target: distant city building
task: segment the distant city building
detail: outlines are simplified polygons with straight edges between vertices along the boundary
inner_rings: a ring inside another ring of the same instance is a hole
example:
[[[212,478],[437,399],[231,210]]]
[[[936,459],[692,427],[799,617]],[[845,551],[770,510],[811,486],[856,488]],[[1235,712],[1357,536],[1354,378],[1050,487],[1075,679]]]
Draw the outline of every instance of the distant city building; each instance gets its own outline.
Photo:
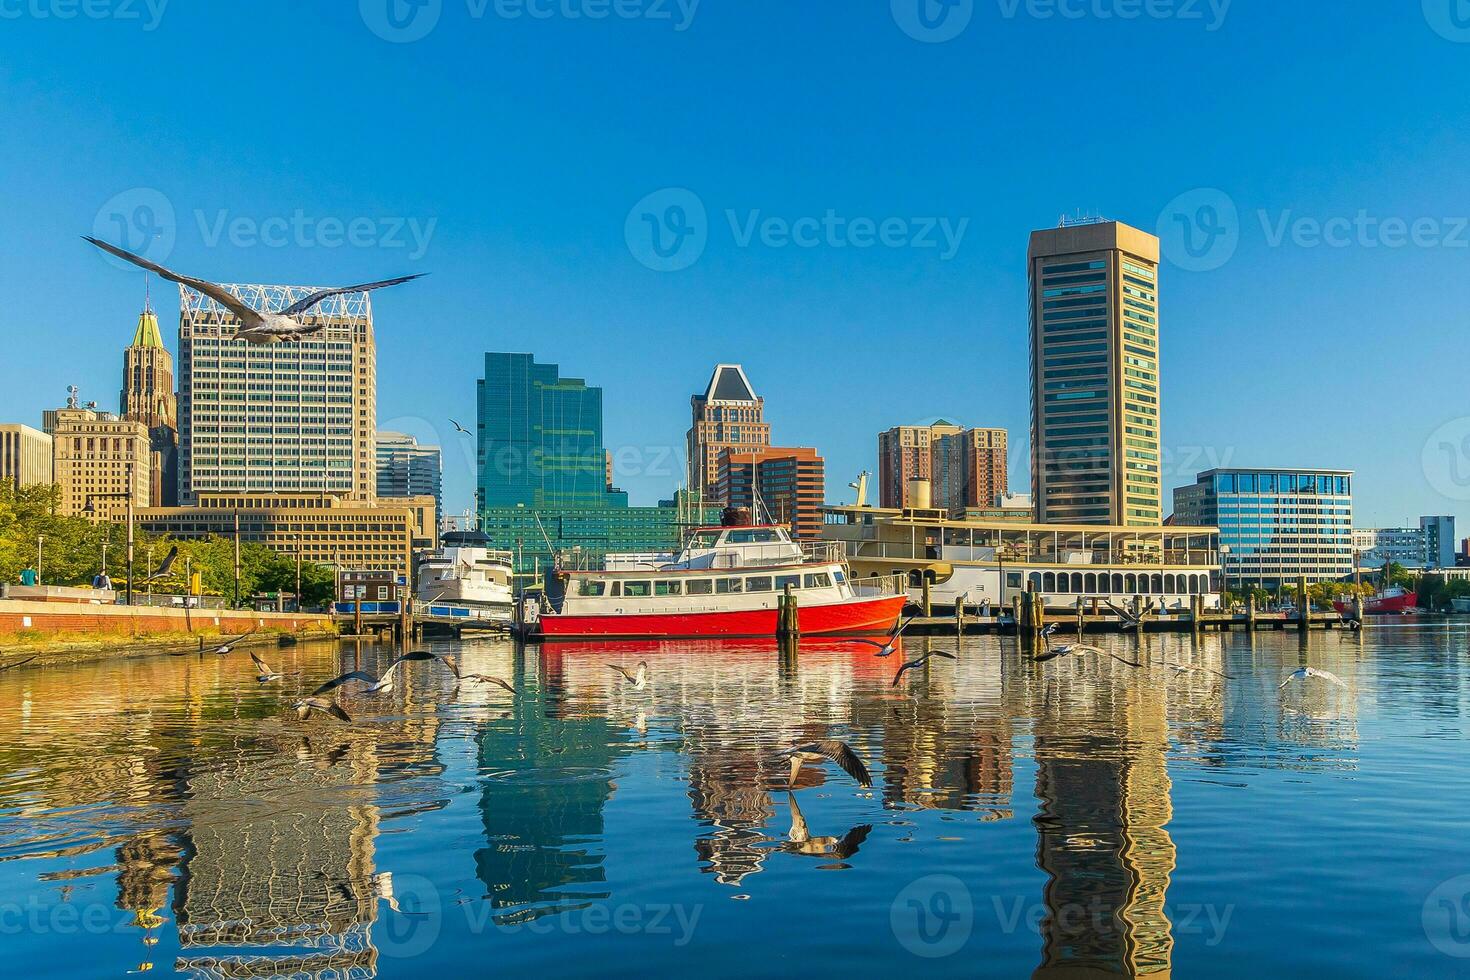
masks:
[[[1415,527],[1353,529],[1352,536],[1356,566],[1365,569],[1381,568],[1385,563],[1396,563],[1410,569],[1421,569],[1425,567],[1425,534],[1423,528]]]
[[[1007,431],[999,428],[965,428],[942,418],[926,424],[894,427],[878,435],[878,465],[880,506],[888,508],[912,507],[911,488],[915,480],[930,481],[933,506],[957,513],[969,508],[994,506],[999,495],[1008,492]]]
[[[1160,243],[1155,236],[1117,222],[1095,220],[1032,233],[1029,249],[1032,421],[1032,489],[1039,523],[1157,526],[1161,523],[1158,265]]]
[[[180,501],[187,504],[219,493],[332,493],[367,503],[375,497],[376,356],[370,294],[359,292],[330,297],[299,319],[325,328],[297,342],[257,346],[232,338],[239,322],[226,308],[182,286],[179,344]],[[257,310],[280,310],[309,294],[314,287],[225,284],[224,288]]]
[[[1302,575],[1310,582],[1343,579],[1353,573],[1352,472],[1347,470],[1213,469],[1198,475],[1196,484],[1173,490],[1175,521],[1181,525],[1218,527],[1221,545],[1230,549],[1223,559],[1229,588],[1255,587],[1273,589],[1294,583]]]
[[[749,508],[757,523],[769,521],[789,526],[797,537],[816,540],[822,533],[825,478],[825,460],[812,448],[764,447],[748,451],[725,448],[719,458],[716,497],[730,506]]]
[[[879,434],[878,445],[879,506],[886,508],[904,508],[912,506],[910,495],[911,481],[918,480],[934,481],[933,462],[933,442],[944,435],[958,435],[964,431],[962,427],[942,418],[926,424],[894,427]]]
[[[1424,536],[1425,560],[1428,568],[1451,568],[1456,566],[1456,539],[1455,518],[1451,516],[1421,516],[1420,526]]]
[[[140,509],[135,518],[146,531],[187,539],[199,539],[214,536],[233,538],[237,517],[242,541],[259,543],[293,558],[299,553],[303,562],[343,568],[389,570],[411,581],[413,552],[432,541],[437,522],[433,498],[428,496],[364,502],[329,493],[272,493],[264,494],[203,494],[193,506]]]
[[[737,364],[719,364],[715,369],[704,393],[692,396],[692,425],[686,436],[688,459],[688,488],[696,498],[716,502],[720,452],[726,449],[745,450],[770,446],[770,425],[764,421],[764,400],[756,395],[742,367]]]
[[[88,409],[57,409],[53,445],[53,477],[60,494],[58,513],[64,516],[85,516],[95,521],[119,519],[126,511],[129,495],[134,508],[149,506],[152,483],[152,453],[147,426],[140,422],[124,420]],[[86,509],[90,501],[94,509],[89,514]]]
[[[430,496],[434,498],[437,510],[442,514],[442,453],[439,446],[420,445],[414,436],[403,433],[384,431],[376,435],[376,495],[380,498],[396,498],[420,496]]]
[[[150,504],[154,506],[171,506],[178,503],[177,455],[178,451],[177,406],[172,358],[163,341],[157,317],[149,302],[139,317],[132,343],[124,351],[120,411],[122,418],[143,423],[148,429],[152,456],[151,469]]]
[[[476,506],[481,531],[491,538],[492,548],[513,552],[519,571],[543,569],[555,556],[569,562],[595,564],[609,552],[668,553],[679,547],[685,525],[703,523],[718,515],[718,508],[696,506],[684,497],[671,506],[629,507],[627,493],[608,489],[608,456],[603,442],[602,391],[580,379],[561,377],[558,365],[537,363],[531,354],[486,353],[484,378],[478,382],[478,466]]]
[[[22,424],[0,424],[0,479],[17,489],[35,485],[48,485],[53,483],[53,438],[43,432]]]

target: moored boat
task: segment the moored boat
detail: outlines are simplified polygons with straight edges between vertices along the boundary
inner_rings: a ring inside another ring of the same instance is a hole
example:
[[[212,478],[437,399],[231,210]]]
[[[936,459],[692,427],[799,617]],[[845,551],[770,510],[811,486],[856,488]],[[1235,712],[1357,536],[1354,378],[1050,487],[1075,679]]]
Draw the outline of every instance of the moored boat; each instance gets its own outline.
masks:
[[[800,632],[805,635],[875,635],[895,627],[907,598],[900,582],[892,579],[852,582],[840,542],[796,542],[784,526],[737,525],[694,529],[681,551],[666,563],[608,561],[610,570],[558,570],[550,608],[539,616],[539,631],[548,638],[586,636],[631,638],[714,637],[764,637],[776,634],[781,601],[788,589],[797,601]]]
[[[1401,587],[1392,587],[1381,591],[1364,600],[1363,611],[1365,615],[1406,615],[1414,612],[1417,607],[1417,594]],[[1334,606],[1340,614],[1350,615],[1352,611],[1351,603],[1335,601]]]
[[[513,556],[509,552],[493,550],[488,536],[478,531],[456,530],[442,534],[440,549],[420,560],[415,586],[415,598],[431,610],[438,607],[467,609],[476,618],[510,621],[513,605]]]

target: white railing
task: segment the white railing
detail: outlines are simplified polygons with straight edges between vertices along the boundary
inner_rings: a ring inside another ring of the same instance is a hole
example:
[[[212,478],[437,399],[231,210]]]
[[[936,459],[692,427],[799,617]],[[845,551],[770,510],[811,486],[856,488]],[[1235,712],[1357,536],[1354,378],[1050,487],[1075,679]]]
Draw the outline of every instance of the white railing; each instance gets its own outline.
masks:
[[[848,578],[855,596],[867,598],[906,595],[908,586],[907,577],[901,574],[897,575],[890,574],[863,578]]]
[[[802,541],[800,545],[805,561],[813,563],[844,563],[847,559],[846,543],[842,541]]]

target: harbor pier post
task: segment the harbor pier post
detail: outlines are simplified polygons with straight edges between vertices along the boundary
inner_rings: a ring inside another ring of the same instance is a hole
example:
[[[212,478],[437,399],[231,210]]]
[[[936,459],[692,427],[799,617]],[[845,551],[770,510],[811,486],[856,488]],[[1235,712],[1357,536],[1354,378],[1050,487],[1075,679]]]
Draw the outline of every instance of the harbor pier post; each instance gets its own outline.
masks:
[[[1247,597],[1246,614],[1246,629],[1253,635],[1257,628],[1257,597],[1253,594]]]
[[[1309,631],[1311,624],[1311,602],[1307,590],[1307,581],[1305,576],[1299,576],[1297,589],[1298,599],[1298,627],[1303,632]]]
[[[931,582],[927,573],[921,573],[922,591],[922,601],[923,615],[927,618],[932,616],[931,587]]]

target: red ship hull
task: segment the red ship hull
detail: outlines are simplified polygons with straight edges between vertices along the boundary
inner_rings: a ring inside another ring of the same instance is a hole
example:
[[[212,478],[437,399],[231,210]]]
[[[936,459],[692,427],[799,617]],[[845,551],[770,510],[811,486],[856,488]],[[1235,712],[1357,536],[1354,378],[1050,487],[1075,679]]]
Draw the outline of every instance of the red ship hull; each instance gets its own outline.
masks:
[[[1397,589],[1392,593],[1381,593],[1364,601],[1364,615],[1400,615],[1414,612],[1417,607],[1418,598],[1416,593]],[[1345,615],[1351,614],[1351,604],[1340,602],[1333,602],[1338,611]]]
[[[748,638],[773,636],[777,631],[778,610],[771,609],[669,614],[567,615],[551,613],[543,615],[537,626],[546,638],[597,636],[615,638],[687,638],[710,637]],[[879,635],[891,631],[897,623],[907,600],[904,595],[800,607],[798,615],[799,627],[803,635]]]

